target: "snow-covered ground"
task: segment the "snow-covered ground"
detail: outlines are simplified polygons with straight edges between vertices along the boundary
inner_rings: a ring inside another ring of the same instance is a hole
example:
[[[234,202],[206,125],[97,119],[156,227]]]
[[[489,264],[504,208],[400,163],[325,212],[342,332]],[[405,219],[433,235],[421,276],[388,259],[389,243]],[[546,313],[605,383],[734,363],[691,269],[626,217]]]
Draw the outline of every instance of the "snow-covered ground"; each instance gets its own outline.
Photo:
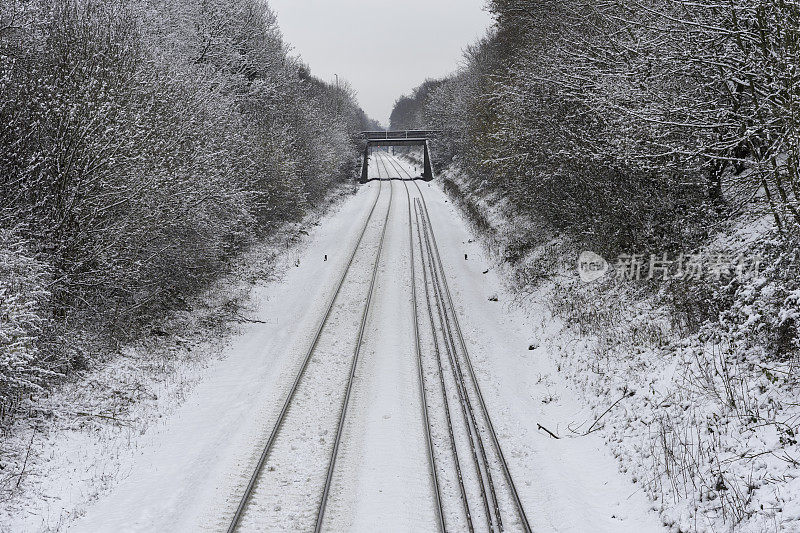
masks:
[[[471,234],[456,208],[434,183],[424,187],[433,223],[437,230],[444,262],[482,389],[514,475],[534,531],[661,531],[657,516],[648,512],[650,506],[638,487],[619,474],[617,464],[600,438],[592,435],[574,439],[567,438],[555,439],[539,428],[540,425],[554,432],[562,432],[568,424],[591,417],[587,407],[579,402],[547,354],[547,348],[539,342],[539,328],[559,328],[560,324],[548,322],[549,313],[542,309],[540,322],[531,322],[528,310],[515,305],[515,298],[506,290],[493,261]]]
[[[791,278],[792,264],[776,252],[783,241],[773,227],[773,219],[755,206],[715,230],[712,239],[694,253],[707,257],[762,258],[761,274],[745,276],[738,285],[725,279],[714,287],[713,278],[703,277],[694,285],[678,286],[678,302],[714,310],[715,298],[732,298],[727,311],[695,330],[681,322],[680,305],[667,306],[671,293],[663,288],[657,293],[611,275],[587,284],[578,278],[576,259],[582,250],[564,238],[547,232],[536,220],[514,211],[500,194],[489,194],[464,179],[454,167],[443,178],[460,207],[481,230],[480,248],[489,250],[502,279],[510,288],[511,306],[523,312],[535,332],[533,344],[551,360],[579,401],[591,406],[591,412],[554,432],[569,437],[587,432],[602,436],[626,476],[642,488],[664,524],[673,532],[763,532],[800,530],[798,483],[800,472],[795,439],[800,412],[797,402],[796,358],[775,356],[772,336],[776,323],[796,313],[796,279]],[[508,255],[519,242],[528,245],[523,254]],[[564,393],[554,389],[553,399]]]
[[[391,182],[395,191],[371,311],[362,352],[362,360],[356,379],[333,486],[327,513],[326,526],[332,531],[422,531],[434,529],[434,502],[428,467],[422,421],[414,344],[409,269],[409,252],[406,191],[401,183]]]
[[[425,447],[413,339],[409,279],[409,241],[406,198],[402,182],[370,182],[314,227],[301,247],[284,259],[285,274],[279,279],[260,283],[250,292],[245,323],[219,352],[195,365],[174,365],[169,371],[190,376],[180,394],[166,395],[154,421],[62,429],[34,450],[37,480],[33,489],[5,507],[0,524],[8,531],[224,531],[320,320],[379,187],[394,187],[394,198],[368,322],[326,516],[326,527],[338,531],[434,531],[436,527]],[[630,481],[597,433],[569,439],[565,427],[595,417],[561,373],[542,340],[562,326],[543,308],[517,306],[494,265],[451,202],[436,183],[421,184],[458,314],[487,406],[534,531],[646,532],[664,529],[640,487]],[[275,515],[301,521],[284,523],[282,529],[306,528],[302,513],[315,508],[319,486],[304,479],[286,479],[284,497],[271,508]],[[370,261],[353,267],[364,277],[339,304],[357,310],[358,290],[367,291]],[[307,435],[292,434],[298,442],[330,442],[311,415],[305,422]],[[349,355],[353,347],[346,342],[356,324],[342,325],[341,353]],[[365,235],[366,249],[375,246],[377,231]],[[299,464],[314,459],[300,454],[293,459]],[[321,409],[317,418],[321,425],[330,416]],[[389,206],[381,201],[376,208],[378,216]],[[556,440],[543,427],[562,437]]]

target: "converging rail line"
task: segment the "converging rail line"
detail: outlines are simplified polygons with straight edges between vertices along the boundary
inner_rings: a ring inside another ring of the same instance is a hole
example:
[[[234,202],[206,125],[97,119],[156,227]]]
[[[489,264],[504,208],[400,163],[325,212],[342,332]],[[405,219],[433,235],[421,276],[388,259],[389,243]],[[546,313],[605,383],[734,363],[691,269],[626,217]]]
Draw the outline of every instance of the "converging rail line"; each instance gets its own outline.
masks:
[[[522,530],[530,532],[531,528],[497,436],[476,377],[452,298],[424,194],[418,183],[414,181],[420,198],[415,198],[415,209],[420,255],[428,260],[423,262],[423,272],[431,329],[441,337],[445,346],[446,358],[461,407],[462,421],[461,427],[466,427],[469,437],[469,456],[473,463],[483,509],[489,530],[501,531],[505,528],[501,503],[492,474],[493,464],[501,471],[505,482],[504,487],[511,499],[516,517]],[[456,468],[460,494],[468,528],[472,531],[474,527],[466,493],[465,479],[461,472],[461,462],[453,433],[452,420],[445,390],[444,368],[441,351],[438,346],[438,337],[435,333],[433,342],[442,394],[454,464]],[[387,156],[386,161],[396,170],[401,171],[413,180],[411,175],[402,164]],[[439,328],[435,326],[434,315],[438,320]]]
[[[437,469],[430,425],[431,425],[428,409],[428,400],[424,385],[424,376],[419,326],[416,278],[416,269],[412,219],[411,212],[411,196],[405,179],[403,184],[406,192],[409,235],[410,267],[414,338],[414,345],[417,364],[420,393],[427,455],[434,492],[436,517],[438,530],[442,533],[446,531],[440,484]]]

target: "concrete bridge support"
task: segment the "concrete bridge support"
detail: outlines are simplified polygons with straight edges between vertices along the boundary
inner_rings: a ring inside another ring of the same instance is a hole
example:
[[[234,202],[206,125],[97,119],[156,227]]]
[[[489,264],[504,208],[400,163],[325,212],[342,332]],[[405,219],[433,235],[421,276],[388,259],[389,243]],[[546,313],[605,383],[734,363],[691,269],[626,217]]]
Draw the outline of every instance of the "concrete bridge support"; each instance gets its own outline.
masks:
[[[426,139],[424,146],[424,168],[422,176],[424,180],[429,181],[433,180],[433,172],[430,158],[429,145],[428,141]]]

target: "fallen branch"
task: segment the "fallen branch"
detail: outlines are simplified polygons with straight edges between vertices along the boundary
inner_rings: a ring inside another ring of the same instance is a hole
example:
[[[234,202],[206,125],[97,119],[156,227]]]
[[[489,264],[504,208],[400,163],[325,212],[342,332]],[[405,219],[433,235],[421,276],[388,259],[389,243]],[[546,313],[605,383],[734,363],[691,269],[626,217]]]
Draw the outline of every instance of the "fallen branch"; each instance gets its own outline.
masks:
[[[19,488],[19,486],[25,473],[33,442],[36,430],[34,426],[28,447],[26,453],[24,461],[16,483],[16,488]]]
[[[268,322],[261,320],[248,318],[238,313],[235,313],[234,317],[236,317],[238,322],[243,323],[256,323],[265,324]]]
[[[91,413],[87,412],[76,412],[75,416],[100,418],[114,421],[123,424],[131,424],[130,420],[121,419],[111,415],[107,415]]]
[[[587,435],[591,433],[596,424],[615,406],[626,397],[628,396],[628,391],[625,389],[622,396],[608,407],[593,423],[589,428],[583,435]]]
[[[571,427],[572,423],[567,426],[569,430],[573,433],[578,436],[586,436],[595,431],[597,431],[603,427],[595,427],[602,418],[615,406],[626,397],[633,394],[628,392],[627,388],[623,391],[623,395],[609,406],[600,416],[596,418],[589,428],[584,433],[580,433]],[[585,424],[585,421],[579,425],[579,427]]]
[[[560,439],[560,437],[555,434],[542,425],[537,423],[538,429],[543,430],[549,434],[552,438],[556,439]]]

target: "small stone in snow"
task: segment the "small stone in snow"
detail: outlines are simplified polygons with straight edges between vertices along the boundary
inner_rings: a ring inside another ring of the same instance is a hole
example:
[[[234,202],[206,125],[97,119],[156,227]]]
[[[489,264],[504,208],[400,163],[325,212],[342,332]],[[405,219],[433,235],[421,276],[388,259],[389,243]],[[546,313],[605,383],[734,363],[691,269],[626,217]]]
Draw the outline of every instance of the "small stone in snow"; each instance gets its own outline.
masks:
[[[498,298],[499,297],[495,294],[488,298],[489,301],[495,302],[499,301]]]

